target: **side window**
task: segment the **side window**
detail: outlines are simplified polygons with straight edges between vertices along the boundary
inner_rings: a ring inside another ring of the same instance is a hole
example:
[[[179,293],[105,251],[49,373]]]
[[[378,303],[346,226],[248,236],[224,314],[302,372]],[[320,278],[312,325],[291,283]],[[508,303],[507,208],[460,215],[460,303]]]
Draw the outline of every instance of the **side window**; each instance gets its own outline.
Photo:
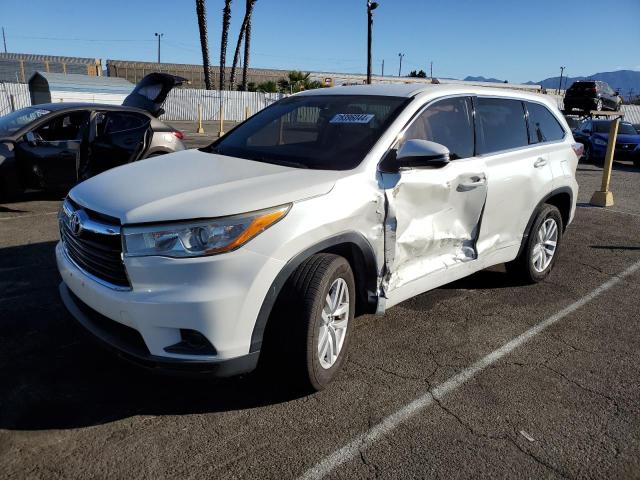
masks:
[[[88,118],[88,112],[73,112],[56,117],[38,128],[35,132],[45,141],[61,141],[80,140],[82,136],[82,128]]]
[[[518,100],[479,97],[476,101],[476,118],[480,127],[479,132],[478,153],[485,154],[521,147],[528,145],[527,127],[522,102]]]
[[[149,120],[146,116],[134,113],[124,112],[107,112],[103,130],[105,134],[112,134],[129,130],[132,130],[143,126],[149,122]]]
[[[405,133],[400,145],[405,141],[411,139],[420,139],[432,141],[444,145],[449,149],[451,160],[468,158],[474,156],[474,134],[471,102],[468,97],[458,97],[439,101],[430,106],[415,119]]]
[[[564,136],[564,130],[553,114],[544,106],[536,103],[527,102],[529,134],[531,144],[561,140]]]

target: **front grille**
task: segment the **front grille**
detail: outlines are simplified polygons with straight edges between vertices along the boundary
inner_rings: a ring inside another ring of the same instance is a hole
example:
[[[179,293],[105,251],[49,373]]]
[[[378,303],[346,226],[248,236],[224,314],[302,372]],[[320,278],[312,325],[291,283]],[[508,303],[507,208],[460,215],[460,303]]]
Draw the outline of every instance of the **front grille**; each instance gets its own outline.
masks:
[[[91,275],[111,285],[122,288],[131,288],[122,259],[121,235],[117,234],[107,234],[99,232],[109,230],[119,232],[120,227],[116,225],[105,224],[86,215],[88,220],[78,234],[73,233],[70,226],[70,216],[78,210],[66,200],[60,216],[60,229],[61,239],[66,252],[72,261],[80,268]]]

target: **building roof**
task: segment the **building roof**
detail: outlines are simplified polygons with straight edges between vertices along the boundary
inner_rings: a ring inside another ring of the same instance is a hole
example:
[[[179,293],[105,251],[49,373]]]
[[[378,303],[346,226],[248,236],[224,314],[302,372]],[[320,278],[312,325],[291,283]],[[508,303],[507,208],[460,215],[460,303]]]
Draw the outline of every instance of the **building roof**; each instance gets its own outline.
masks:
[[[27,62],[44,62],[67,63],[90,65],[100,64],[100,59],[95,58],[75,57],[58,56],[34,54],[14,53],[0,53],[0,60],[26,61]]]
[[[66,74],[37,71],[33,74],[29,80],[29,85],[42,79],[48,84],[50,91],[89,91],[93,92],[129,94],[133,90],[134,85],[125,79],[117,77],[93,76],[78,74]]]

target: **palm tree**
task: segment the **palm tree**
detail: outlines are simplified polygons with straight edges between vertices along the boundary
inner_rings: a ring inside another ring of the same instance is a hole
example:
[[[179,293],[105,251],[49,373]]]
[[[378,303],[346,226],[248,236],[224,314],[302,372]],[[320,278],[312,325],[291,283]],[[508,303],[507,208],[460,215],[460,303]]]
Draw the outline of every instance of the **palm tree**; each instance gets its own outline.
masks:
[[[211,89],[211,82],[209,58],[207,34],[205,0],[196,0],[196,10],[199,29],[203,63],[205,87],[207,90]]]
[[[230,78],[230,88],[233,89],[235,88],[236,69],[239,61],[240,51],[246,28],[246,25],[248,20],[247,11],[245,13],[238,37],[236,47],[234,54]]]
[[[246,13],[247,20],[245,28],[244,55],[243,75],[242,82],[242,90],[245,91],[247,90],[247,75],[249,62],[250,52],[251,28],[251,19],[253,10],[256,0],[247,0],[247,4]]]
[[[225,74],[226,54],[227,47],[228,41],[228,34],[231,18],[231,8],[232,0],[225,0],[225,5],[223,11],[223,20],[222,33],[220,55],[220,72],[219,76],[220,80],[219,85],[220,90],[224,89]]]

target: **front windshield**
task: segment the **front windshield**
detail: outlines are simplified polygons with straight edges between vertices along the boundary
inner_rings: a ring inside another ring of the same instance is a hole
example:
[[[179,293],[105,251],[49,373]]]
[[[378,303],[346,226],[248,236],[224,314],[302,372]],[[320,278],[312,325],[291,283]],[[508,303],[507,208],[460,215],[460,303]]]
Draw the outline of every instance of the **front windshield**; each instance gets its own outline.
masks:
[[[618,134],[638,135],[638,133],[635,128],[631,124],[627,123],[620,123],[618,129]],[[609,133],[611,124],[610,122],[598,122],[594,124],[594,132],[599,133]]]
[[[48,110],[31,107],[27,107],[10,113],[4,116],[0,117],[0,136],[6,136],[11,135],[30,123],[47,114],[52,113]]]
[[[208,152],[265,162],[302,168],[333,170],[346,170],[354,168],[359,164],[408,100],[400,97],[351,95],[314,95],[310,96],[293,96],[282,100],[263,110],[204,150]]]

